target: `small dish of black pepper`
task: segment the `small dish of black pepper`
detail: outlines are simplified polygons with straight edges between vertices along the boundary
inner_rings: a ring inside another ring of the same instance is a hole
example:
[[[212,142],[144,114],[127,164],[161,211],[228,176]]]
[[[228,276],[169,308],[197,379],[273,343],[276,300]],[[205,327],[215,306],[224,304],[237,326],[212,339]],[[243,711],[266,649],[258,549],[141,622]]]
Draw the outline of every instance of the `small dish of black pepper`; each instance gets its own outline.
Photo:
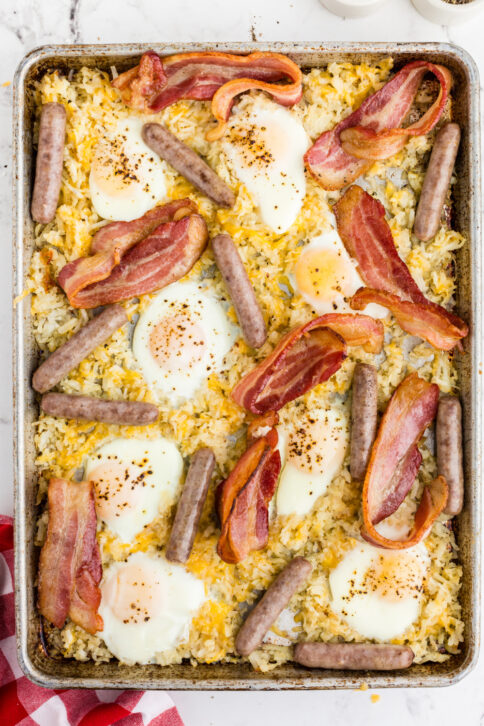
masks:
[[[470,21],[484,10],[484,0],[412,0],[414,6],[423,17],[430,21],[440,25],[452,25]]]

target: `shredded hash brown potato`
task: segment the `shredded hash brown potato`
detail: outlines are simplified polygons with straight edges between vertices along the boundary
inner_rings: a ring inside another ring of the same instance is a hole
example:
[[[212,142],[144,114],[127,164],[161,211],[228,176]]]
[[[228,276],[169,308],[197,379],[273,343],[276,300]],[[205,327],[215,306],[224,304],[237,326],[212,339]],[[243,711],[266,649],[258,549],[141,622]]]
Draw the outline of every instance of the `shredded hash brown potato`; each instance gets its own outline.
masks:
[[[217,458],[217,475],[210,490],[187,569],[205,582],[208,599],[193,622],[188,640],[158,656],[158,663],[237,661],[233,642],[247,608],[294,555],[305,555],[314,567],[307,585],[292,601],[298,639],[361,641],[365,640],[331,610],[328,575],[359,537],[361,488],[349,475],[349,459],[308,516],[279,516],[271,521],[268,546],[234,567],[220,560],[215,549],[219,531],[214,514],[214,483],[228,474],[245,447],[244,414],[228,394],[241,376],[267,355],[289,328],[308,319],[315,313],[292,289],[289,277],[302,245],[329,228],[331,221],[330,205],[339,198],[341,192],[326,192],[307,174],[307,194],[295,224],[284,234],[276,234],[262,223],[245,188],[229,173],[218,142],[208,143],[204,136],[212,121],[210,103],[183,100],[153,116],[199,153],[236,192],[236,205],[230,210],[221,210],[170,168],[168,172],[170,200],[189,196],[197,203],[211,234],[229,232],[237,245],[268,324],[268,340],[256,354],[239,337],[228,357],[227,371],[210,377],[194,398],[175,409],[160,405],[160,423],[140,428],[56,419],[42,414],[36,424],[35,436],[39,477],[38,502],[44,502],[49,477],[74,477],[88,453],[114,436],[136,437],[164,435],[175,442],[186,460],[199,446],[211,446]],[[88,253],[93,234],[104,223],[91,206],[88,178],[94,148],[102,132],[120,119],[134,114],[121,101],[106,72],[84,68],[68,79],[56,72],[45,75],[37,87],[37,105],[56,100],[67,108],[67,132],[61,197],[54,222],[36,227],[36,246],[28,282],[35,338],[44,356],[61,345],[90,318],[91,312],[71,308],[55,280],[64,263]],[[443,225],[431,243],[421,243],[411,234],[415,208],[434,134],[412,138],[402,152],[373,166],[361,184],[384,204],[397,247],[420,288],[434,302],[452,307],[455,284],[452,272],[454,252],[464,244],[463,236]],[[461,577],[452,527],[437,521],[425,542],[431,560],[420,617],[396,643],[411,645],[417,662],[442,661],[458,651],[464,633],[458,596]],[[304,98],[291,112],[301,119],[312,140],[339,121],[388,79],[393,65],[390,58],[376,65],[337,63],[304,74]],[[130,345],[130,331],[126,326],[90,355],[55,389],[63,392],[142,401],[154,401],[142,375],[136,369]],[[385,351],[378,359],[379,408],[383,410],[394,389],[409,372],[419,370],[419,375],[438,384],[443,393],[457,392],[458,381],[451,355],[407,335],[389,318],[386,324]],[[280,416],[285,423],[297,420],[298,412],[330,403],[349,417],[349,393],[356,361],[373,362],[374,358],[359,348],[352,348],[340,370],[328,381],[283,408]],[[124,545],[101,524],[98,535],[104,566],[137,550],[155,554],[165,548],[174,512],[164,512],[129,545]],[[63,630],[50,629],[51,645],[58,653],[81,660],[105,661],[113,657],[102,640],[68,621]],[[424,484],[432,480],[437,469],[430,434],[420,444],[424,461],[411,494],[390,521],[399,522],[412,516]],[[291,659],[291,648],[272,639],[248,658],[255,669],[267,671]],[[186,278],[200,280],[222,298],[228,297],[209,248]],[[152,295],[123,304],[131,320],[144,309]],[[39,519],[38,544],[44,540],[47,512]],[[250,93],[239,100],[239,107],[250,106],[254,98]],[[284,625],[274,625],[271,635],[285,636]],[[236,321],[232,307],[228,315]]]

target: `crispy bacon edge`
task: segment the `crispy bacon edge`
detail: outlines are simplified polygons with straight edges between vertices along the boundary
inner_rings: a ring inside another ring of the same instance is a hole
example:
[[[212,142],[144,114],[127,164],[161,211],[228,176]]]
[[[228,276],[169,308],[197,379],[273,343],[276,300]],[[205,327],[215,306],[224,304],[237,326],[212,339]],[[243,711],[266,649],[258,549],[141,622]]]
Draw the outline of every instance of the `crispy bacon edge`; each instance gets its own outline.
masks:
[[[133,252],[141,244],[153,237],[169,237],[173,242],[174,250],[187,257],[186,264],[181,266],[183,275],[192,266],[205,246],[208,234],[204,220],[196,212],[196,205],[188,199],[182,199],[154,208],[138,219],[130,222],[114,222],[103,227],[93,238],[90,255],[67,263],[61,270],[58,277],[58,283],[64,291],[73,307],[93,307],[111,302],[115,302],[162,287],[166,284],[162,279],[157,287],[145,290],[140,282],[140,289],[134,293],[128,289],[128,280],[126,279],[126,294],[123,294],[122,285],[117,285],[117,294],[106,297],[110,279],[121,265],[125,266]],[[142,259],[136,259],[136,266],[142,267]],[[200,237],[199,243],[193,244],[193,237]],[[166,257],[171,250],[166,246]],[[128,277],[123,267],[123,276]],[[139,276],[141,282],[142,277],[140,268]]]
[[[68,615],[71,620],[92,634],[103,629],[103,620],[97,612],[101,599],[99,585],[102,575],[101,557],[96,538],[96,519],[93,486],[91,482],[72,482],[65,479],[51,479],[48,488],[48,503],[49,517],[46,541],[41,550],[39,566],[38,603],[40,613],[58,628],[63,626]]]
[[[212,99],[212,111],[219,124],[207,133],[208,140],[215,140],[223,134],[235,97],[248,90],[258,89],[266,91],[281,105],[290,106],[298,103],[302,96],[302,73],[299,67],[285,55],[268,52],[255,52],[245,56],[216,52],[201,52],[178,54],[161,59],[156,53],[150,51],[142,55],[139,65],[119,75],[111,84],[120,91],[125,104],[133,108],[154,113],[183,98],[202,100]],[[284,78],[290,79],[291,83],[277,84],[273,83]]]
[[[363,310],[369,303],[375,303],[387,308],[394,316],[400,327],[408,333],[427,341],[435,348],[446,351],[452,350],[457,344],[461,349],[461,340],[467,336],[469,331],[468,325],[457,316],[439,305],[426,300],[422,303],[415,303],[404,300],[393,294],[368,288],[360,288],[350,300],[350,307],[355,310]]]
[[[277,431],[273,426],[261,437],[253,438],[253,433],[260,428],[267,428],[267,424],[271,422],[277,423],[277,415],[271,411],[271,415],[252,422],[253,427],[248,438],[248,448],[227,478],[218,485],[216,493],[216,505],[221,527],[221,532],[217,547],[217,552],[222,560],[230,564],[235,564],[243,560],[251,552],[261,549],[267,544],[269,531],[268,507],[275,491],[281,467],[280,453],[277,449],[278,439]]]
[[[406,65],[380,89],[365,99],[358,109],[340,122],[332,129],[321,134],[304,156],[306,165],[313,178],[326,190],[338,190],[349,184],[370,168],[373,162],[372,155],[385,153],[390,156],[405,145],[409,135],[428,133],[439,120],[446,102],[452,82],[452,76],[446,68],[423,61],[414,61]],[[410,109],[423,77],[428,70],[434,73],[440,82],[441,86],[438,99],[417,123],[410,127],[410,133],[405,129],[398,129]],[[348,148],[352,149],[358,156],[348,152]],[[398,131],[395,137],[393,131]]]
[[[128,106],[148,113],[155,102],[161,90],[166,84],[168,79],[159,56],[153,51],[147,51],[140,57],[140,63],[127,71],[120,74],[112,81],[112,85],[120,91],[122,99]]]
[[[329,313],[318,317],[319,324],[329,328],[340,335],[350,347],[361,346],[368,353],[378,354],[382,351],[384,340],[384,327],[382,322],[366,315],[346,313]]]
[[[381,506],[372,518],[373,524],[377,524],[384,519],[388,517],[396,511],[412,487],[422,462],[422,457],[418,445],[413,448],[409,449],[408,453],[403,457],[397,466],[388,486],[391,493],[385,499],[381,501]]]
[[[384,329],[382,323],[368,316],[332,313],[318,317],[301,326],[294,329],[284,336],[270,355],[250,372],[242,378],[232,391],[232,398],[241,406],[255,414],[262,414],[272,410],[278,410],[289,401],[298,397],[314,386],[325,381],[339,369],[346,356],[346,345],[363,345],[368,352],[380,352],[383,344]]]
[[[379,534],[374,525],[395,511],[403,500],[402,493],[398,488],[405,476],[405,467],[410,467],[406,477],[414,479],[416,472],[416,464],[421,462],[415,451],[419,440],[436,415],[440,390],[437,385],[429,383],[420,378],[417,373],[412,373],[403,380],[395,391],[382,418],[372,450],[364,482],[362,498],[363,512],[363,525],[361,533],[365,540],[377,546],[387,549],[405,549],[418,543],[423,537],[444,508],[447,500],[448,490],[445,480],[440,476],[425,488],[415,516],[414,525],[408,537],[402,540],[391,540]]]
[[[369,528],[365,526],[361,531],[361,535],[366,541],[375,546],[387,549],[397,550],[409,548],[417,544],[422,540],[437,518],[445,508],[448,496],[448,487],[444,477],[438,476],[435,480],[425,487],[418,507],[415,516],[414,525],[406,540],[389,540],[378,533],[373,526]]]

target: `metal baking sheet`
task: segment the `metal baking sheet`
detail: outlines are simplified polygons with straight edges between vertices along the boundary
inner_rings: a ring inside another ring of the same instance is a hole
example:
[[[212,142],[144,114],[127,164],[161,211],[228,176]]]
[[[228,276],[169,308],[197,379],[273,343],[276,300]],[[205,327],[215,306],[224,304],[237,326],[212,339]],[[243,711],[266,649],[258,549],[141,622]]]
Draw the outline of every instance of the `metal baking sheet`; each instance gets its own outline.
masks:
[[[440,664],[413,665],[409,670],[391,673],[308,670],[294,664],[287,664],[265,674],[254,671],[249,664],[212,664],[193,667],[188,663],[164,667],[156,665],[134,666],[121,665],[115,660],[106,664],[52,659],[42,648],[39,633],[39,618],[35,605],[35,586],[38,552],[34,545],[36,480],[34,461],[33,425],[37,412],[36,400],[30,385],[31,374],[36,365],[37,353],[29,322],[30,299],[26,298],[13,310],[14,350],[14,458],[15,498],[16,614],[19,662],[26,675],[39,685],[54,688],[221,689],[331,689],[354,688],[365,679],[375,688],[396,687],[444,686],[454,683],[470,672],[476,662],[479,648],[481,468],[481,245],[480,236],[479,79],[475,63],[465,51],[449,44],[427,43],[208,43],[89,45],[44,46],[26,55],[16,73],[14,88],[14,199],[13,278],[14,296],[22,293],[33,248],[33,225],[29,212],[32,177],[32,122],[34,109],[33,90],[35,81],[47,71],[56,68],[66,72],[85,66],[107,69],[114,63],[119,71],[131,67],[143,51],[153,49],[162,55],[189,51],[206,50],[246,53],[256,50],[275,51],[287,54],[304,68],[323,66],[332,61],[373,62],[392,55],[397,67],[414,58],[445,64],[454,74],[454,118],[462,127],[463,137],[456,168],[457,182],[454,195],[456,228],[467,236],[468,245],[457,254],[457,312],[470,323],[471,333],[465,344],[465,353],[457,356],[464,411],[465,507],[456,524],[456,532],[463,572],[461,599],[466,636],[459,654]]]

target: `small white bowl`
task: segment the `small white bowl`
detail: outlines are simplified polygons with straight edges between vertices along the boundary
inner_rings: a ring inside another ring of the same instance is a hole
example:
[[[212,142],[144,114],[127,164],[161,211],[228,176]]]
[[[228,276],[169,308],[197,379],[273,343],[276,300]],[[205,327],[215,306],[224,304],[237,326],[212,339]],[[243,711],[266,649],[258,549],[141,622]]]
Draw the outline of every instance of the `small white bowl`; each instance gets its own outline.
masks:
[[[463,4],[453,4],[449,3],[444,0],[412,0],[413,4],[420,14],[428,20],[437,24],[444,25],[451,25],[460,23],[471,20],[483,10],[484,6],[484,0],[476,0]]]
[[[321,4],[333,13],[342,17],[354,18],[359,17],[363,17],[368,15],[375,11],[384,4],[388,0],[320,0]]]

